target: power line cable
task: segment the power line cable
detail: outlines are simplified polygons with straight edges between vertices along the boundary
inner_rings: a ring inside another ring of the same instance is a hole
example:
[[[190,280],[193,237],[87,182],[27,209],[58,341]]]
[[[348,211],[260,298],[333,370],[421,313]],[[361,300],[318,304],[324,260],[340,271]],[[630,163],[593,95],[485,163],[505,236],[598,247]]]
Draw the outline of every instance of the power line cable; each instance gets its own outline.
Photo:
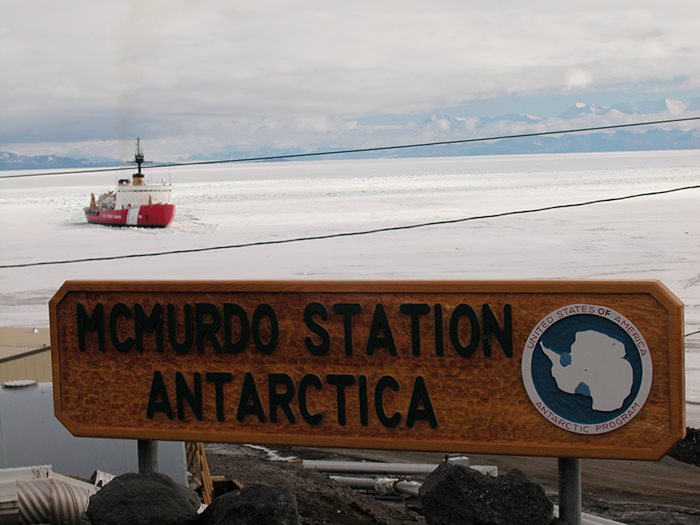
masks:
[[[700,184],[688,186],[678,187],[664,190],[591,200],[577,203],[571,203],[519,210],[514,210],[490,214],[434,221],[412,224],[329,234],[260,241],[236,244],[173,250],[146,253],[96,257],[65,260],[60,260],[0,265],[0,269],[20,268],[67,264],[160,256],[193,253],[274,245],[366,235],[388,232],[407,230],[487,219],[500,218],[510,216],[528,214],[561,209],[580,207],[603,203],[616,202],[643,197],[668,194],[687,190],[700,189]]]
[[[384,151],[481,142],[564,134],[587,132],[685,122],[700,120],[700,116],[682,118],[640,122],[602,126],[538,132],[505,135],[453,140],[362,148],[267,156],[226,159],[220,160],[167,163],[150,165],[149,169],[167,168],[189,166],[252,162],[284,160],[335,155]],[[132,166],[125,167],[101,168],[78,170],[18,174],[3,176],[0,179],[5,179],[94,173],[132,170]]]

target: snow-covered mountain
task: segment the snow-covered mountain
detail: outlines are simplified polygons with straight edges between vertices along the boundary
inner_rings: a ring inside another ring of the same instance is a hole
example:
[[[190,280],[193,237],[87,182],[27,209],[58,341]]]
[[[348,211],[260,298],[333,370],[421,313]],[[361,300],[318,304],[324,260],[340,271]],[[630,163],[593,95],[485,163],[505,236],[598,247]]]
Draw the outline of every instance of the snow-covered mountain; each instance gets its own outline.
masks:
[[[432,131],[439,132],[473,130],[481,128],[498,123],[507,122],[533,125],[546,120],[542,117],[525,114],[510,114],[493,117],[466,117],[444,114],[437,114],[429,117],[422,124],[421,129],[424,131]]]
[[[584,116],[597,115],[599,116],[621,114],[626,115],[656,115],[681,116],[689,111],[700,110],[700,97],[686,100],[666,98],[659,100],[650,100],[634,103],[625,102],[608,106],[596,104],[588,104],[584,102],[578,102],[560,114],[559,117],[563,119],[574,119]]]
[[[238,145],[195,155],[183,151],[179,161],[202,161],[232,158],[263,157],[329,150],[339,150],[396,144],[427,143],[509,135],[519,135],[538,132],[700,116],[700,97],[684,100],[668,98],[638,102],[621,102],[610,106],[579,101],[558,115],[549,117],[520,113],[482,117],[466,114],[438,113],[417,119],[415,115],[393,115],[391,126],[385,125],[381,116],[372,116],[353,122],[352,126],[342,125],[332,133],[319,133],[310,145],[291,148],[287,145],[275,147],[274,139],[264,146],[244,148]],[[501,154],[700,149],[700,128],[695,122],[687,124],[620,129],[613,131],[554,135],[410,149],[390,150],[379,152],[358,152],[341,158],[412,157],[428,157],[433,156]],[[125,163],[113,159],[101,158],[84,159],[46,155],[32,157],[0,151],[0,170],[82,168],[119,166]]]
[[[448,114],[437,114],[425,119],[419,127],[423,137],[430,136],[426,142],[457,140],[461,138],[496,136],[533,133],[574,128],[602,126],[648,121],[700,116],[700,97],[686,100],[668,98],[631,103],[619,103],[610,106],[583,102],[577,102],[555,117],[546,117],[524,114],[508,114],[491,117],[473,117]],[[585,134],[568,134],[532,137],[461,145],[452,145],[397,152],[397,156],[468,155],[493,154],[587,152],[612,151],[632,151],[678,149],[700,149],[700,129],[693,124],[683,126],[643,127]]]

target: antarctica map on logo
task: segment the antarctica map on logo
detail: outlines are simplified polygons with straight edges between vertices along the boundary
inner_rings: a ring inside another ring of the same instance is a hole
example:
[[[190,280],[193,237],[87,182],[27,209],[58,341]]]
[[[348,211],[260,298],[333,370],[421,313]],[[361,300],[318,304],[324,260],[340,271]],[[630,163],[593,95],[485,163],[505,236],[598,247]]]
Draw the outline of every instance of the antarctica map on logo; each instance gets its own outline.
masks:
[[[651,386],[652,370],[651,353],[640,331],[624,315],[604,306],[585,304],[574,304],[562,307],[545,316],[534,328],[527,339],[523,353],[522,374],[526,390],[533,404],[540,414],[553,424],[567,431],[582,434],[602,434],[619,428],[631,420],[644,405]]]

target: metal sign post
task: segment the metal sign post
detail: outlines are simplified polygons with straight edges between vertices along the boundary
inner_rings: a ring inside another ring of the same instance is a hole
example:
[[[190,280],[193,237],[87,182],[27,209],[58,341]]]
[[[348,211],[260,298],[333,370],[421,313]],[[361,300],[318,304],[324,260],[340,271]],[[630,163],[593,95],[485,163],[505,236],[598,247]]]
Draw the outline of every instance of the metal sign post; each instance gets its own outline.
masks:
[[[154,473],[159,471],[158,458],[158,442],[154,440],[144,440],[138,439],[138,460],[139,468],[138,470],[140,474]]]
[[[581,460],[578,458],[558,458],[559,492],[559,518],[567,523],[567,525],[581,525],[582,521],[582,502],[581,479]]]

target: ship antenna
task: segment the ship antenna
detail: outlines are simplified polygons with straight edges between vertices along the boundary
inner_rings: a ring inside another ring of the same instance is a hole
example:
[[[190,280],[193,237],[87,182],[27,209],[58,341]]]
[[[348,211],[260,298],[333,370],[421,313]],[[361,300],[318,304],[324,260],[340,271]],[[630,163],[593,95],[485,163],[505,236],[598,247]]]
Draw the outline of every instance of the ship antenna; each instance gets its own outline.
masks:
[[[144,155],[140,145],[140,138],[137,138],[136,146],[136,150],[134,159],[138,166],[138,176],[142,176],[141,170],[141,166],[144,161]]]

